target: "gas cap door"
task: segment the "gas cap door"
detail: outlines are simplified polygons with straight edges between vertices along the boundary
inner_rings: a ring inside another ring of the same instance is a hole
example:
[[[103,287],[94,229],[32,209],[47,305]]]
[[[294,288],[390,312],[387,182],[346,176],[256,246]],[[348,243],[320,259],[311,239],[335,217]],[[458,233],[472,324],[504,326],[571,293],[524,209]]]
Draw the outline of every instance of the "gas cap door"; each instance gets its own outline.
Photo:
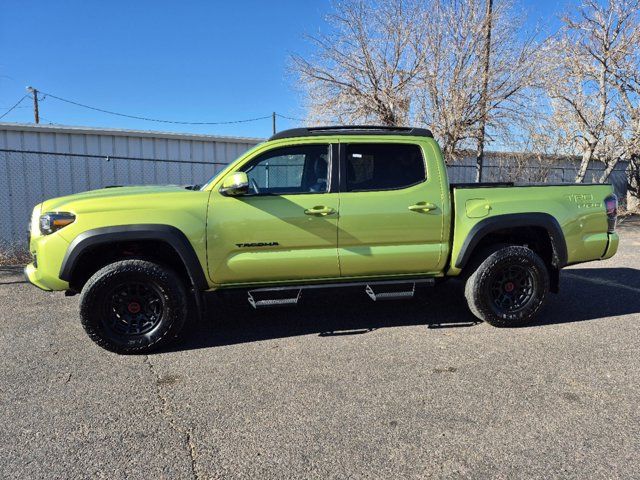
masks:
[[[465,208],[466,214],[468,218],[480,218],[488,216],[491,210],[491,206],[488,200],[481,198],[471,199],[467,200],[465,204]]]

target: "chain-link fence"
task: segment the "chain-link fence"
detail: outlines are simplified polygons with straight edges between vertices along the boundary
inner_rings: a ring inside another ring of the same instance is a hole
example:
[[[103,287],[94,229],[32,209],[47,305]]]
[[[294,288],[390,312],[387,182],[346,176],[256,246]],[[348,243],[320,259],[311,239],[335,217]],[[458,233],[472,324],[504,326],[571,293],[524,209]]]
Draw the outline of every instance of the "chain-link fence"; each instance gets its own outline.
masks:
[[[204,183],[227,164],[223,162],[213,162],[172,159],[156,159],[46,152],[0,149],[0,201],[3,207],[0,211],[1,232],[0,241],[9,242],[19,241],[26,236],[27,224],[32,207],[44,200],[89,190],[120,185],[168,184],[187,185]]]
[[[500,165],[484,165],[483,170],[482,182],[504,182],[527,183],[556,184],[574,184],[579,165],[562,167],[548,166],[528,165],[504,163]],[[618,165],[610,174],[606,182],[611,184],[622,205],[626,205],[626,198],[628,183],[627,162]],[[448,166],[448,174],[450,183],[474,183],[476,179],[476,165],[466,165],[454,164]],[[605,166],[595,168],[591,167],[586,170],[584,182],[599,183]]]
[[[43,200],[88,190],[118,185],[169,184],[183,185],[202,184],[227,165],[227,162],[143,158],[0,149],[0,201],[3,207],[0,211],[0,242],[9,243],[21,241],[26,237],[26,228],[32,208]],[[573,183],[577,168],[528,165],[488,165],[484,167],[483,182],[508,181],[539,183]],[[302,166],[295,164],[261,166],[259,174],[260,185],[277,186],[287,182],[290,176],[301,176]],[[455,164],[447,167],[451,183],[471,183],[475,181],[476,170],[474,165]],[[614,170],[609,179],[621,199],[626,194],[627,178],[624,167]],[[585,181],[598,181],[603,169],[589,168]]]
[[[574,183],[577,174],[578,166],[557,167],[551,166],[523,165],[484,165],[482,182],[504,182],[508,181],[519,183]],[[466,165],[455,164],[447,166],[450,183],[472,183],[476,181],[476,165]],[[622,163],[611,172],[607,182],[612,184],[619,198],[623,198],[626,194],[628,176],[626,170],[627,163]],[[587,168],[584,182],[598,183],[603,173],[604,168]]]

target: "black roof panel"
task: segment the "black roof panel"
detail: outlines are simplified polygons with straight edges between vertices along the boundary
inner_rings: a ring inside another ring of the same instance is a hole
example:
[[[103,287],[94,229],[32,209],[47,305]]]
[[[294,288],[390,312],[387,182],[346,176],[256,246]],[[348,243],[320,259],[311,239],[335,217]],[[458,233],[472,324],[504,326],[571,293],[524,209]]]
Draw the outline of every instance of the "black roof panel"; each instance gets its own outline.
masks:
[[[334,126],[306,127],[284,130],[273,135],[267,140],[272,140],[288,138],[315,136],[342,135],[391,135],[420,136],[433,138],[432,132],[426,128],[382,126],[362,125],[351,125],[349,126]]]

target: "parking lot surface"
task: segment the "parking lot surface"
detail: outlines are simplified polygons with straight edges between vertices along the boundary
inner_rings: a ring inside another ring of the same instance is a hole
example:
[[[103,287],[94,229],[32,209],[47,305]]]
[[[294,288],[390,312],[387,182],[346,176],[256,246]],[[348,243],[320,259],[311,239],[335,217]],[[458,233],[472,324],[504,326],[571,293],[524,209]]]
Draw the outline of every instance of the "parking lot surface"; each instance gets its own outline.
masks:
[[[305,297],[302,306],[253,312],[244,306],[225,309],[224,317],[190,325],[181,341],[168,350],[147,356],[120,356],[101,350],[86,337],[78,318],[78,298],[44,292],[24,283],[19,270],[0,266],[0,465],[0,478],[630,478],[640,476],[640,222],[629,220],[621,225],[621,250],[613,259],[564,269],[560,295],[551,295],[535,326],[502,330],[474,322],[456,282],[443,284],[408,302],[372,303],[362,291],[331,292],[329,297]]]

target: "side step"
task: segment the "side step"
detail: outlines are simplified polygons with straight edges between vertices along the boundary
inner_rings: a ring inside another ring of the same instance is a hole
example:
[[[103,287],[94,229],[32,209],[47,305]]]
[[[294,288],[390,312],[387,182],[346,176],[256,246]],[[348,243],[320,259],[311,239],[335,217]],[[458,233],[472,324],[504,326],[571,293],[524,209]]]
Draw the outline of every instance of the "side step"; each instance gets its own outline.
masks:
[[[374,301],[401,299],[408,299],[414,297],[417,283],[433,286],[435,282],[435,278],[410,278],[412,279],[383,281],[329,283],[260,288],[247,291],[249,304],[255,309],[274,306],[289,305],[298,305],[303,290],[310,290],[332,288],[342,288],[365,287],[365,293]]]
[[[366,285],[365,290],[366,294],[374,301],[401,299],[406,299],[413,298],[415,294],[415,282],[413,283],[388,284]]]
[[[248,301],[254,309],[274,306],[289,305],[297,305],[301,296],[302,290],[301,288],[293,289],[260,289],[248,291]]]

